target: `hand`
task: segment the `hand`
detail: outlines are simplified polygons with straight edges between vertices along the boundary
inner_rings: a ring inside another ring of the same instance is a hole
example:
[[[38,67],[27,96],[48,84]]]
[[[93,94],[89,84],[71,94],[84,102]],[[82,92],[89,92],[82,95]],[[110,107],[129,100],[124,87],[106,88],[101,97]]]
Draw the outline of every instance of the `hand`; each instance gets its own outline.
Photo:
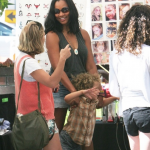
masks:
[[[98,103],[96,108],[102,108],[104,104],[103,97],[102,96],[98,96],[99,103]]]
[[[118,97],[115,98],[118,100],[120,100],[120,98]]]
[[[99,90],[96,88],[90,88],[92,89],[83,90],[82,92],[84,96],[90,99],[97,99],[97,98],[99,94]]]
[[[57,93],[59,89],[59,85],[60,87],[59,83],[55,88],[52,88],[52,92],[55,93]]]
[[[70,53],[71,48],[69,47],[69,43],[64,49],[61,49],[60,54],[60,58],[66,59],[65,60],[71,56],[71,51]]]
[[[79,105],[80,99],[78,96],[77,98],[73,99],[70,104],[71,108],[75,108]]]

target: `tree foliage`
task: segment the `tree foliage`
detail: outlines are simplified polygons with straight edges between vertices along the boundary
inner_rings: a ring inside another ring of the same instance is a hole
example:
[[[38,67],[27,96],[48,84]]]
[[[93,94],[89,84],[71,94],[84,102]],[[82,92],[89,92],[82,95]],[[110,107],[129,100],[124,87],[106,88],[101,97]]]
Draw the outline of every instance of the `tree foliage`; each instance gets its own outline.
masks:
[[[0,0],[0,9],[1,13],[0,11],[0,17],[2,15],[5,8],[8,8],[8,5],[15,5],[13,4],[8,2],[8,0]]]

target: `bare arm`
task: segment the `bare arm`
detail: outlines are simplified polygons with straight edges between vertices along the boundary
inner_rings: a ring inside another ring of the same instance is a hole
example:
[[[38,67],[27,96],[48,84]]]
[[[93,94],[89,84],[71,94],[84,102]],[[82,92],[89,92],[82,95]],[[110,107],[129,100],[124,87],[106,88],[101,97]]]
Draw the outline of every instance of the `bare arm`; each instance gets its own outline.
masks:
[[[66,103],[70,105],[71,104],[73,99],[82,95],[83,95],[83,90],[79,90],[81,91],[76,91],[69,94],[64,97],[66,98],[64,98]]]
[[[51,63],[53,69],[55,70],[56,66],[57,67],[60,55],[59,46],[59,39],[57,34],[53,32],[49,32],[46,36],[46,46],[48,50],[48,53],[49,59]],[[76,90],[70,81],[66,73],[63,71],[61,79],[62,84],[71,92],[77,91]]]
[[[97,99],[98,93],[99,95],[99,90],[98,89],[94,87],[94,88],[89,89],[85,90],[76,91],[69,94],[64,97],[66,98],[64,98],[67,104],[68,103],[70,105],[74,99],[82,95],[83,95],[87,98],[91,99],[92,100]]]
[[[81,29],[81,32],[85,42],[85,44],[88,50],[88,54],[87,59],[86,68],[87,72],[92,73],[90,74],[94,74],[98,73],[97,70],[96,65],[95,65],[93,56],[91,46],[91,41],[89,35],[86,30]]]
[[[111,97],[107,98],[104,98],[103,102],[104,101],[103,107],[106,106],[114,101],[118,99],[119,101],[119,98],[117,97]]]
[[[97,70],[96,65],[95,65],[93,56],[91,46],[91,41],[89,35],[86,30],[81,29],[81,32],[83,37],[85,41],[85,44],[88,50],[88,55],[87,59],[86,68],[87,72],[91,73],[92,74],[97,74],[98,73]],[[103,97],[98,97],[99,102],[98,107],[99,108],[103,107]],[[100,85],[100,90],[102,90],[101,83]]]
[[[31,73],[30,75],[37,81],[49,87],[54,88],[56,87],[61,79],[61,75],[62,76],[65,63],[66,59],[71,56],[69,45],[67,45],[64,50],[63,48],[61,51],[60,58],[59,58],[57,66],[53,74],[50,76],[42,69],[37,70]]]

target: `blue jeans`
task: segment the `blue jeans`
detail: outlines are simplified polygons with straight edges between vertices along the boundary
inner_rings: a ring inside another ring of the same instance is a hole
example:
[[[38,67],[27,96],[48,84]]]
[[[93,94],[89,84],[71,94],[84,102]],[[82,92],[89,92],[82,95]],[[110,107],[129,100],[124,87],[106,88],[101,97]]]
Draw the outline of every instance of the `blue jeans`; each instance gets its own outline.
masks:
[[[64,97],[68,94],[70,93],[63,85],[60,81],[60,85],[59,90],[57,93],[53,93],[54,100],[55,106],[55,108],[69,108],[69,105],[65,102]]]
[[[61,145],[63,150],[81,150],[81,146],[75,143],[71,138],[68,133],[64,130],[63,129],[60,133],[60,137]]]

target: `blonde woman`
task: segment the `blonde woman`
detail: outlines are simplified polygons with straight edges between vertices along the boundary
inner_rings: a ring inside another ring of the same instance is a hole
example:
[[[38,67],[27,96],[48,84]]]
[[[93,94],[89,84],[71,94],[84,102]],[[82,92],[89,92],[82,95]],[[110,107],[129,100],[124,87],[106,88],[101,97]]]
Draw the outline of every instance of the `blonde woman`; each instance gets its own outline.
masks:
[[[101,11],[101,10],[100,6],[96,6],[96,8],[95,6],[92,12],[92,21],[98,21],[102,20]]]
[[[40,90],[41,112],[43,116],[44,116],[47,121],[51,123],[49,127],[49,134],[50,136],[54,133],[50,130],[52,130],[55,123],[55,133],[52,139],[44,149],[45,150],[62,150],[59,138],[58,130],[54,120],[54,102],[52,94],[52,89],[56,88],[58,90],[59,87],[58,84],[61,78],[63,71],[66,59],[71,56],[69,45],[68,45],[63,49],[62,49],[60,53],[60,57],[56,68],[54,72],[51,76],[44,71],[40,66],[35,58],[35,55],[38,54],[42,53],[44,50],[43,46],[45,39],[44,29],[42,25],[38,22],[30,21],[23,29],[20,35],[19,41],[19,45],[18,49],[20,50],[20,54],[17,58],[15,65],[15,69],[14,73],[15,79],[15,88],[16,104],[17,104],[20,81],[21,81],[21,75],[22,71],[23,63],[26,60],[23,79],[20,95],[20,97],[18,109],[17,113],[23,114],[24,115],[38,109],[38,107],[37,103],[38,97],[37,82],[41,83],[40,84]]]

